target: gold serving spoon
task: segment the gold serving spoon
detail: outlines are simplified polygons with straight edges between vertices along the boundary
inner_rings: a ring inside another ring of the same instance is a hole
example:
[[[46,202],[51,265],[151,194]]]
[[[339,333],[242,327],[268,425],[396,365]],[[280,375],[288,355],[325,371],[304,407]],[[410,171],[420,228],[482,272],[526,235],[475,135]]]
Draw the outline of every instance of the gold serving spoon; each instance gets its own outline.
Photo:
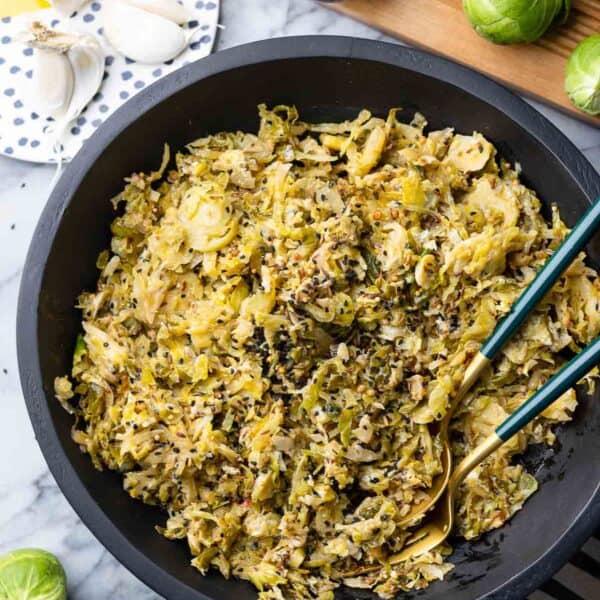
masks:
[[[387,564],[395,564],[430,550],[445,540],[451,531],[454,518],[454,502],[458,487],[469,472],[561,394],[551,396],[555,387],[559,382],[570,381],[563,391],[570,388],[583,375],[600,361],[600,339],[597,339],[558,373],[542,388],[504,422],[496,431],[464,458],[452,474],[452,455],[448,438],[448,426],[457,407],[485,369],[582,249],[600,225],[600,198],[595,201],[512,307],[510,313],[504,318],[468,365],[459,388],[442,420],[434,424],[442,447],[441,459],[442,471],[435,479],[426,499],[417,505],[397,524],[402,527],[418,519],[435,506],[445,492],[445,496],[426,523],[408,539],[404,549],[387,560]],[[577,374],[581,369],[581,364],[588,365],[590,355],[595,356],[595,362],[589,366],[576,378],[566,379],[573,368]],[[381,566],[371,566],[359,569],[346,576],[354,576],[376,570]],[[503,437],[511,427],[513,432],[507,437]],[[543,408],[536,411],[541,402],[546,402]],[[515,422],[521,423],[516,427],[512,427]],[[528,420],[523,422],[523,413]]]
[[[453,528],[455,501],[460,484],[472,470],[580,380],[583,376],[600,363],[600,337],[597,338],[568,363],[512,414],[491,434],[459,463],[453,472],[441,500],[427,518],[427,522],[409,537],[403,550],[386,559],[385,564],[393,565],[424,553],[433,549],[446,540]],[[373,565],[359,569],[345,576],[356,576],[380,569],[383,565]]]
[[[510,312],[500,323],[467,367],[458,390],[441,421],[433,424],[434,431],[442,445],[441,460],[442,471],[434,480],[426,498],[420,503],[412,507],[409,513],[399,522],[399,526],[405,526],[419,518],[437,503],[449,482],[452,469],[452,457],[448,436],[448,427],[456,409],[484,370],[498,354],[534,308],[576,257],[600,225],[600,198],[598,198],[587,211],[547,262],[532,282],[522,293],[512,307]]]
[[[465,477],[478,465],[580,380],[583,376],[600,363],[600,337],[597,338],[568,363],[501,424],[480,444],[469,453],[457,466],[450,477],[445,493],[427,519],[427,523],[410,537],[402,551],[390,557],[387,562],[392,565],[433,549],[445,540],[452,530],[454,522],[454,507],[458,489]]]

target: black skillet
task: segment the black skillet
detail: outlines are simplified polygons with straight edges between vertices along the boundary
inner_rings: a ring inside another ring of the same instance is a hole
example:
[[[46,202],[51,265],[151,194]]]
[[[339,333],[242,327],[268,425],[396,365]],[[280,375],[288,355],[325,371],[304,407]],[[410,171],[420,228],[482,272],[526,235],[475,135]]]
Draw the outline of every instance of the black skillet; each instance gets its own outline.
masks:
[[[249,584],[212,574],[204,578],[189,565],[190,557],[185,544],[168,541],[156,533],[154,526],[164,522],[165,515],[126,496],[116,473],[96,471],[70,438],[72,419],[53,398],[53,378],[68,372],[80,317],[73,304],[80,291],[93,288],[97,275],[94,260],[109,243],[109,224],[114,216],[109,199],[121,189],[123,177],[133,172],[157,167],[165,140],[175,149],[199,136],[221,130],[257,130],[256,104],[296,103],[304,119],[320,121],[350,118],[364,107],[384,116],[388,108],[402,106],[408,119],[416,109],[426,115],[432,128],[452,125],[460,132],[480,131],[494,143],[508,160],[522,164],[524,182],[539,192],[547,215],[550,203],[556,203],[570,226],[600,192],[600,178],[578,150],[547,120],[511,92],[474,71],[426,53],[390,44],[339,37],[314,36],[277,39],[253,43],[221,52],[176,71],[134,97],[103,124],[66,169],[49,200],[36,229],[23,274],[18,311],[18,353],[23,390],[38,442],[63,493],[92,532],[127,568],[168,600],[254,600],[257,594]],[[542,486],[509,524],[474,543],[457,542],[452,575],[418,595],[428,600],[519,599],[552,575],[600,523],[600,395],[583,397],[573,422],[559,430],[559,443],[553,452],[533,451],[523,458],[537,472]],[[339,598],[369,598],[367,592],[342,590]],[[589,251],[592,264],[600,264],[599,239]]]

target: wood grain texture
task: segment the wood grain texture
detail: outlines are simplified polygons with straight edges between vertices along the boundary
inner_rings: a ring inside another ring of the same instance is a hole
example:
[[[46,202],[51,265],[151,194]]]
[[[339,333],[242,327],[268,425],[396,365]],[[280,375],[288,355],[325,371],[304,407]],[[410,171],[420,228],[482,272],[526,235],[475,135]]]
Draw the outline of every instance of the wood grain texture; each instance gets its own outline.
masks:
[[[543,38],[534,44],[511,46],[499,46],[486,41],[474,32],[462,11],[462,0],[349,0],[345,2],[326,5],[340,12],[362,21],[408,43],[456,60],[498,80],[518,91],[548,103],[565,112],[600,127],[600,117],[593,117],[573,107],[564,90],[564,76],[567,59],[577,44],[587,36],[600,32],[600,0],[573,0],[573,9],[567,25],[553,27]]]

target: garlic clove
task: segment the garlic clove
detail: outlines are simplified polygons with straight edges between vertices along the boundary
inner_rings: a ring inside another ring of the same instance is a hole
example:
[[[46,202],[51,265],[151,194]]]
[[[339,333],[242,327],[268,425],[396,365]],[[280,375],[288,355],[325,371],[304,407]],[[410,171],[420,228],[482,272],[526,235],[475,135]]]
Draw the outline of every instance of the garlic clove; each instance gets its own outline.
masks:
[[[72,67],[75,81],[73,93],[68,112],[72,114],[71,120],[76,118],[91,100],[101,86],[104,74],[105,60],[103,51],[96,38],[86,35],[68,51],[67,56]]]
[[[187,39],[182,28],[169,20],[126,3],[118,0],[106,0],[105,5],[104,34],[113,47],[122,54],[127,57],[142,63],[152,64],[164,62],[174,58],[184,50],[187,44]]]
[[[125,3],[167,19],[177,24],[181,25],[191,20],[191,15],[189,11],[175,0],[124,0]]]
[[[52,5],[62,16],[69,17],[75,12],[88,2],[88,0],[51,0]]]
[[[104,54],[100,45],[95,37],[88,35],[81,35],[77,43],[70,48],[66,55],[72,69],[74,80],[73,93],[66,111],[54,128],[54,136],[56,140],[60,140],[71,123],[77,118],[92,99],[102,84],[105,63]]]
[[[45,48],[38,48],[36,52],[36,65],[34,69],[33,86],[33,96],[39,114],[59,119],[65,115],[73,94],[74,82],[74,76],[72,66],[65,54]]]
[[[21,40],[37,50],[38,67],[34,78],[36,86],[35,94],[41,113],[55,118],[55,122],[48,128],[47,132],[59,157],[59,163],[61,156],[61,141],[72,121],[76,119],[91,100],[102,84],[105,62],[104,54],[98,40],[92,35],[76,33],[68,33],[52,30],[38,22],[33,22],[28,31],[21,35]]]
[[[18,36],[20,41],[34,48],[46,49],[55,51],[59,53],[66,53],[73,45],[77,43],[80,37],[79,35],[50,29],[38,21],[34,21],[29,25],[29,29]]]

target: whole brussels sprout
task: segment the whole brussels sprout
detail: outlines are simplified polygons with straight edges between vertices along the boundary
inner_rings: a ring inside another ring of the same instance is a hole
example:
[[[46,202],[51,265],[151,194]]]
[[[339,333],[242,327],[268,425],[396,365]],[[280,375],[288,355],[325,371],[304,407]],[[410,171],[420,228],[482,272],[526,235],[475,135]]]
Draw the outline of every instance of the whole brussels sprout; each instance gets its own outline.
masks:
[[[0,600],[66,600],[66,577],[62,565],[54,555],[43,550],[35,549],[22,549],[7,554],[0,558]]]
[[[575,49],[569,59],[566,69],[565,90],[573,103],[579,108],[592,115],[600,115],[600,34],[595,34],[582,41]]]
[[[571,0],[463,0],[463,8],[469,20],[477,33],[483,37],[497,44],[527,43],[535,41],[542,36],[554,21],[564,22],[567,18],[571,7]]]

